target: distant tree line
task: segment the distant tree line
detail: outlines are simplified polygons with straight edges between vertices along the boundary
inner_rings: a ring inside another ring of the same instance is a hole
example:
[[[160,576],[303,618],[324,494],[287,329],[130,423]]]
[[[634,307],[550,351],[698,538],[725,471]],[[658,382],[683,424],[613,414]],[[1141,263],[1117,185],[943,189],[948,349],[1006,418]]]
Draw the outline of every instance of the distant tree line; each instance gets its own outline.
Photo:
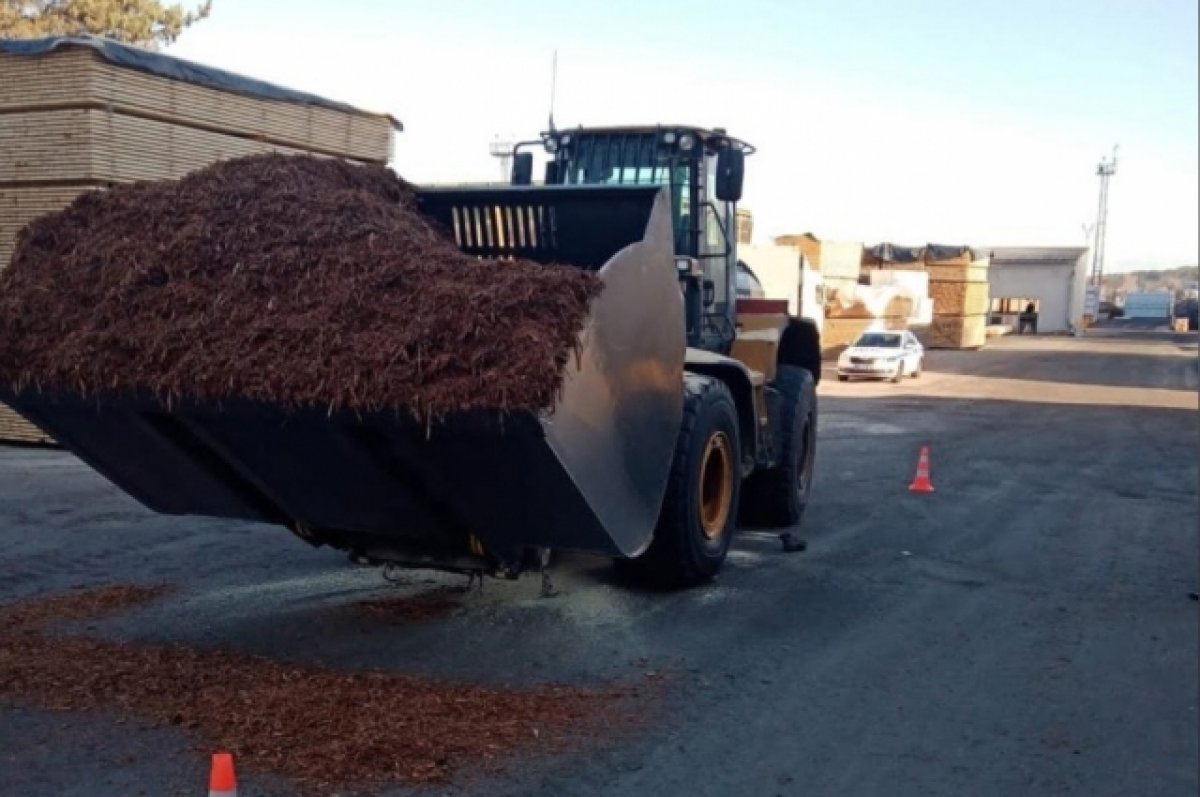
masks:
[[[1104,286],[1112,291],[1124,293],[1139,291],[1148,291],[1167,290],[1178,293],[1194,286],[1200,278],[1200,266],[1183,266],[1169,269],[1160,269],[1119,273],[1109,273],[1104,276]]]
[[[90,34],[152,49],[174,42],[185,29],[210,15],[212,0],[205,0],[190,11],[180,3],[169,4],[156,0],[0,0],[0,38],[33,38]]]

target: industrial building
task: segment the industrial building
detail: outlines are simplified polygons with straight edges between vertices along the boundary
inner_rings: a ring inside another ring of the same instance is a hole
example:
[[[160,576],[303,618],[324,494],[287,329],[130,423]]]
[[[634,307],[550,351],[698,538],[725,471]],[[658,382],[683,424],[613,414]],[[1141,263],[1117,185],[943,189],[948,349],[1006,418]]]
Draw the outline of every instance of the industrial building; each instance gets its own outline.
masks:
[[[1033,303],[1038,315],[1037,332],[1042,333],[1070,331],[1083,315],[1084,292],[1087,278],[1087,255],[1090,250],[1084,247],[982,247],[977,250],[990,256],[988,275],[990,302],[989,324],[1018,327],[1019,316],[1028,304]]]

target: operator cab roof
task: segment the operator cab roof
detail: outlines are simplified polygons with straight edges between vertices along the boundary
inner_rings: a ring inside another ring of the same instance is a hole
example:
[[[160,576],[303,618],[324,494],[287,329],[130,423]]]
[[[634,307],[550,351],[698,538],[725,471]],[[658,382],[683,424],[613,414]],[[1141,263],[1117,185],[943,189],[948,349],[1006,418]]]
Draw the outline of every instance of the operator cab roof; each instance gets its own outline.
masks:
[[[705,145],[705,149],[712,152],[730,148],[743,151],[748,156],[756,151],[755,146],[727,134],[724,128],[707,129],[689,125],[660,124],[654,125],[603,126],[588,126],[584,125],[568,128],[562,128],[540,133],[544,140],[574,135],[610,135],[655,133],[681,135],[689,132]]]

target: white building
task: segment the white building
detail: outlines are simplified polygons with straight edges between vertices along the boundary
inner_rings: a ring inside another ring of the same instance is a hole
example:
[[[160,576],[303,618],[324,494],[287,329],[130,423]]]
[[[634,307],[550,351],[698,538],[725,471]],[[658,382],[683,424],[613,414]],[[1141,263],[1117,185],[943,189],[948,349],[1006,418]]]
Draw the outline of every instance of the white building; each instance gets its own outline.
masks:
[[[1083,313],[1089,249],[1080,247],[979,247],[976,252],[990,255],[988,278],[991,301],[990,324],[1005,324],[1018,327],[1018,316],[1032,302],[1038,314],[1038,332],[1063,332],[1079,326]]]

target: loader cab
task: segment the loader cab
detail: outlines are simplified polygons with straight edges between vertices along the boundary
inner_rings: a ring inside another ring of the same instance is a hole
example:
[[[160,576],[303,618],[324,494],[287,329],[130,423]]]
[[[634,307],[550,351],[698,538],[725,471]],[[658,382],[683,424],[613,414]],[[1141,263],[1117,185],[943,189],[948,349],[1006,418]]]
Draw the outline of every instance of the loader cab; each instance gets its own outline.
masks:
[[[675,262],[685,303],[688,345],[728,355],[736,335],[735,319],[738,279],[735,225],[736,207],[742,192],[744,157],[754,151],[751,146],[727,135],[722,128],[708,130],[687,126],[580,128],[542,133],[541,140],[518,145],[514,154],[512,182],[518,186],[532,183],[532,152],[522,150],[540,145],[549,156],[543,177],[546,185],[664,186],[669,191],[672,214]]]

